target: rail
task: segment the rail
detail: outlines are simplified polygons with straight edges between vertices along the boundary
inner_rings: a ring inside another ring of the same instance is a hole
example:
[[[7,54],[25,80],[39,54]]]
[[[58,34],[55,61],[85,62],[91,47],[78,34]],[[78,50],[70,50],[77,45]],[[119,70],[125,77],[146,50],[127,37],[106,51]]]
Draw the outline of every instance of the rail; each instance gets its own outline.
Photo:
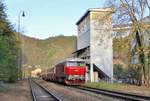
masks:
[[[150,96],[136,95],[138,94],[128,93],[122,92],[110,90],[102,89],[93,88],[89,87],[81,86],[77,86],[79,87],[75,87],[75,88],[88,91],[93,92],[95,93],[104,95],[112,97],[117,98],[128,100],[134,101],[132,100],[137,101],[150,101]]]
[[[29,81],[29,85],[30,87],[31,93],[33,100],[33,101],[44,101],[44,97],[45,99],[46,97],[45,95],[42,100],[41,98],[40,100],[37,98],[41,95],[37,94],[36,93],[37,89],[33,88],[35,87],[35,85],[41,88],[41,90],[43,90],[46,94],[47,92],[47,96],[48,94],[52,99],[53,97],[53,100],[51,99],[53,101],[62,101],[59,97],[52,93],[44,87],[35,81],[31,79],[27,80]],[[47,99],[48,99],[48,98],[47,97]]]

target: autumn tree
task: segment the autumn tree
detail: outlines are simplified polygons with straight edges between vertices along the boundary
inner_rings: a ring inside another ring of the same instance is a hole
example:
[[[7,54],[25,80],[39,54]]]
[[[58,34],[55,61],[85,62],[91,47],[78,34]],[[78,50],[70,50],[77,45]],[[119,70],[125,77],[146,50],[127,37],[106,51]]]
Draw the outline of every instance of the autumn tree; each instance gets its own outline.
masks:
[[[146,86],[148,85],[148,81],[149,69],[150,69],[147,64],[146,61],[148,59],[145,53],[147,48],[145,44],[144,38],[146,32],[150,37],[149,31],[148,33],[149,24],[145,22],[146,16],[150,15],[150,2],[147,1],[149,0],[107,0],[107,6],[112,7],[116,12],[115,11],[113,22],[114,20],[114,24],[121,25],[125,24],[130,26],[131,29],[130,30],[132,34],[134,42],[135,43],[134,48],[138,49],[137,50],[136,53],[138,56],[139,63],[139,67],[138,68],[140,73],[139,78],[141,81],[140,85],[142,84]],[[150,18],[147,17],[147,20],[150,21]],[[148,49],[147,51],[149,51]]]

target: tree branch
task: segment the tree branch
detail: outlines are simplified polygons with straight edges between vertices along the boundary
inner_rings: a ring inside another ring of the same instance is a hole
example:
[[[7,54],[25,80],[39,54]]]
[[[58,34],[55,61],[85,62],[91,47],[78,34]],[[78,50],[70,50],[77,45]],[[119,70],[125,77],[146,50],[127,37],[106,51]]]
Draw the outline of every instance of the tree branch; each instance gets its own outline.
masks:
[[[146,3],[149,10],[149,16],[150,14],[150,6],[147,0],[145,0]]]

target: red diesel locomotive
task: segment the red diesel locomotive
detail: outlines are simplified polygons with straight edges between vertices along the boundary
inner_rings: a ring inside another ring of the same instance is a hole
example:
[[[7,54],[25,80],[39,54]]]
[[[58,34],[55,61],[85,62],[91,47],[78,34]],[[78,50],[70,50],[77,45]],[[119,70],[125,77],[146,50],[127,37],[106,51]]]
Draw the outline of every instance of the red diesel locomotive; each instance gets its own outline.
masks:
[[[51,69],[46,70],[43,74],[42,72],[41,78],[42,76],[42,79],[47,80],[55,81],[63,83],[70,85],[77,85],[84,84],[85,82],[86,68],[85,61],[81,59],[75,58],[73,59],[67,59],[64,61],[57,64]]]

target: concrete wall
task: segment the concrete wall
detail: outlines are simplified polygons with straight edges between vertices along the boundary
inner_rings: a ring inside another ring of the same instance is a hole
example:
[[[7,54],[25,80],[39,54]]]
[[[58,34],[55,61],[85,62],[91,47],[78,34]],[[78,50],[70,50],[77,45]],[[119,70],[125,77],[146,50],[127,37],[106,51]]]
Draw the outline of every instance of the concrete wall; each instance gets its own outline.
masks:
[[[112,32],[112,10],[111,12],[109,8],[107,12],[106,8],[103,12],[103,8],[101,11],[96,11],[90,12],[91,20],[90,18],[91,24],[90,22],[91,29],[90,27],[91,32],[90,37],[90,47],[91,59],[91,63],[94,64],[110,78],[113,78],[113,56],[112,39],[113,41]]]
[[[96,79],[95,81],[93,70],[95,70],[95,67],[93,67],[93,65],[96,66],[99,70],[99,74],[104,75],[108,78],[113,78],[113,56],[112,39],[113,41],[112,30],[112,10],[108,8],[104,9],[89,9],[81,18],[77,23],[78,29],[77,45],[78,55],[79,58],[85,57],[89,57],[89,59],[87,58],[84,60],[88,60],[87,63],[90,64],[90,78],[91,82],[97,81]],[[84,51],[81,49],[87,48],[85,47],[89,46],[89,50],[88,48],[87,51],[82,52]]]

